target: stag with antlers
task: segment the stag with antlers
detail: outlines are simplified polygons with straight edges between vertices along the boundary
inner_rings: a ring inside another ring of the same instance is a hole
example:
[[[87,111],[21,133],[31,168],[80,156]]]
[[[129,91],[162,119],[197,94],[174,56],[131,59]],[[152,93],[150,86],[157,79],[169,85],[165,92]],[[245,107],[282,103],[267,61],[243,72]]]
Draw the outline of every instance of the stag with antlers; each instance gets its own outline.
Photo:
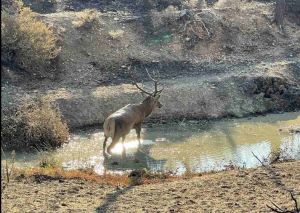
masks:
[[[134,79],[132,83],[142,92],[148,96],[140,103],[134,104],[129,104],[118,110],[105,119],[103,127],[104,129],[104,136],[105,138],[103,144],[103,154],[105,158],[112,154],[111,151],[112,149],[122,137],[122,143],[123,147],[122,158],[126,158],[126,153],[124,145],[125,138],[132,128],[133,130],[135,128],[140,148],[140,139],[141,125],[145,118],[149,116],[155,108],[161,108],[162,104],[159,101],[160,95],[164,88],[158,89],[159,82],[150,75],[147,69],[146,70],[149,77],[154,83],[154,92],[149,92],[140,87]],[[112,138],[112,142],[108,147],[106,153],[106,144],[109,137]]]

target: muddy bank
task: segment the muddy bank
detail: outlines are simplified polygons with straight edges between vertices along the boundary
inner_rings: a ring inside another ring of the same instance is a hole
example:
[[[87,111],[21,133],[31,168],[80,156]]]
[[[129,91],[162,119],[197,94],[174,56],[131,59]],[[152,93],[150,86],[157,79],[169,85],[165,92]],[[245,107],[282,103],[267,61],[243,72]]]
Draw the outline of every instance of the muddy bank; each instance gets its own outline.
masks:
[[[300,110],[300,85],[297,76],[300,72],[300,68],[289,69],[293,63],[287,65],[290,66],[274,65],[271,68],[267,66],[270,73],[262,74],[257,65],[255,71],[244,70],[236,71],[241,67],[236,67],[233,72],[234,74],[229,73],[213,75],[200,75],[192,77],[185,77],[162,80],[165,89],[161,97],[161,101],[164,105],[161,109],[154,112],[151,118],[161,119],[196,118],[200,119],[219,118],[228,116],[241,117],[251,114],[268,112]],[[82,90],[78,93],[69,94],[70,97],[55,99],[64,116],[71,128],[101,123],[113,111],[127,104],[141,101],[143,98],[134,86],[127,84],[108,87],[100,87],[89,90]],[[151,82],[147,82],[146,86],[151,87]],[[267,69],[263,65],[261,69]]]
[[[196,75],[192,77],[177,77],[173,79],[164,79],[160,82],[164,83],[165,89],[161,97],[161,101],[164,106],[152,114],[151,119],[175,119],[190,118],[203,119],[220,118],[229,116],[240,117],[246,116],[252,114],[281,111],[292,111],[300,109],[300,91],[299,74],[300,72],[299,63],[295,62],[284,63],[280,62],[269,65],[259,64],[254,67],[250,67],[242,69],[238,66],[233,68],[231,72],[220,74]],[[114,86],[105,86],[89,88],[85,87],[76,89],[68,88],[62,88],[44,91],[37,90],[30,93],[19,90],[6,88],[2,88],[3,95],[2,100],[7,107],[11,102],[13,106],[23,97],[34,97],[38,95],[43,98],[48,99],[56,103],[70,128],[76,128],[90,125],[101,124],[108,115],[119,108],[130,103],[136,103],[142,101],[143,97],[133,85],[129,84],[122,84]],[[144,84],[151,88],[151,81]]]
[[[216,118],[220,118],[228,116],[241,117],[251,114],[279,111],[300,110],[300,93],[299,88],[291,86],[283,78],[258,76],[257,77],[247,76],[232,76],[219,80],[215,77],[208,79],[201,79],[189,78],[181,79],[180,82],[169,80],[164,82],[166,88],[161,97],[161,101],[164,107],[154,112],[151,118],[164,119],[193,118],[205,119]],[[144,98],[130,85],[124,85],[105,88],[100,88],[90,91],[85,91],[69,98],[60,98],[55,100],[58,104],[64,117],[72,128],[95,124],[102,123],[107,116],[115,110],[127,104],[141,101]]]
[[[2,201],[1,210],[4,212],[25,212],[29,211],[40,212],[47,212],[51,211],[60,212],[129,212],[174,212],[220,212],[248,212],[250,208],[254,212],[270,212],[266,205],[272,205],[272,201],[282,208],[293,209],[294,204],[289,195],[290,190],[299,201],[300,191],[299,185],[300,177],[300,165],[299,161],[283,163],[273,165],[271,170],[262,167],[255,169],[226,171],[178,181],[136,186],[118,187],[103,185],[81,180],[54,179],[42,179],[37,182],[30,179],[13,180],[2,194]]]

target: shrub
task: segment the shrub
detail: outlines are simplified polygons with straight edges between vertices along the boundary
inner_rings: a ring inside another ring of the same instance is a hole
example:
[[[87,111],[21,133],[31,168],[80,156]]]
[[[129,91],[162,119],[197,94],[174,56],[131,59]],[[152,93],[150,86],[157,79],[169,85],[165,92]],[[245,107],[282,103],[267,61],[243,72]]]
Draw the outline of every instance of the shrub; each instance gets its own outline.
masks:
[[[77,13],[77,20],[72,22],[72,24],[76,27],[74,28],[83,29],[90,29],[94,27],[97,23],[99,19],[99,15],[97,11],[98,10],[92,9],[86,9],[81,12]]]
[[[11,150],[13,149],[18,150],[31,148],[35,148],[39,150],[43,148],[43,150],[61,146],[65,142],[69,139],[69,133],[67,125],[62,121],[61,116],[58,110],[52,105],[48,102],[44,101],[36,102],[31,101],[23,104],[17,109],[15,113],[11,113],[10,115],[3,115],[1,121],[2,127],[1,132],[1,136],[2,144],[5,150]]]
[[[5,65],[14,67],[25,71],[33,76],[40,77],[47,77],[49,71],[54,69],[54,63],[60,52],[60,48],[57,44],[58,40],[53,30],[40,20],[37,20],[37,15],[28,8],[23,6],[23,4],[19,1],[16,0],[11,4],[2,9],[1,18],[1,38],[2,42],[1,55],[1,62]]]

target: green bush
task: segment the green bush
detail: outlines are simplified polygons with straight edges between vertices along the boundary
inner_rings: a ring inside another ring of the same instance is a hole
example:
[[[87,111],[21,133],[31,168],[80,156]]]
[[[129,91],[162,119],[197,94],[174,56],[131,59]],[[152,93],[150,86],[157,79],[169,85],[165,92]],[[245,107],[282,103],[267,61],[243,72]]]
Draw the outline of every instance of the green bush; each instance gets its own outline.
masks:
[[[1,55],[1,61],[4,65],[23,70],[33,76],[40,77],[45,77],[49,76],[49,70],[53,71],[55,68],[55,60],[57,59],[60,52],[60,48],[57,44],[58,40],[53,30],[40,20],[37,20],[37,14],[33,13],[29,8],[23,6],[22,2],[16,0],[10,5],[6,5],[1,12],[1,38],[2,42]]]
[[[15,112],[8,115],[2,115],[1,122],[2,126],[1,133],[1,139],[4,150],[20,150],[36,148],[36,149],[41,150],[52,149],[50,148],[58,147],[68,140],[69,136],[69,131],[67,125],[62,121],[61,116],[58,110],[52,105],[48,102],[44,101],[36,102],[31,101],[23,104],[18,108]]]

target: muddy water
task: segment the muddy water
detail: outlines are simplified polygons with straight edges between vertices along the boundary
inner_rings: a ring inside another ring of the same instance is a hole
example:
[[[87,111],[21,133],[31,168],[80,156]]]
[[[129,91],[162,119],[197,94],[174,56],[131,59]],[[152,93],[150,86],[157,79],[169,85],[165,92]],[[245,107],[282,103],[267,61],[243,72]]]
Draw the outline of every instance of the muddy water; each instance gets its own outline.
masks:
[[[160,126],[144,128],[142,131],[142,146],[138,151],[138,144],[134,130],[127,136],[125,146],[128,157],[124,160],[121,159],[122,147],[119,143],[113,150],[114,155],[109,159],[103,159],[102,152],[103,132],[99,129],[93,129],[86,131],[79,131],[71,135],[70,141],[61,148],[51,152],[43,152],[32,154],[17,154],[17,166],[38,166],[42,161],[58,164],[67,169],[92,168],[99,174],[106,172],[121,172],[128,171],[139,168],[147,168],[153,171],[171,171],[177,174],[182,174],[185,172],[199,172],[224,169],[224,168],[233,166],[246,167],[254,167],[260,164],[251,152],[256,154],[260,159],[267,159],[271,157],[273,152],[280,150],[280,158],[287,158],[300,159],[300,134],[289,134],[288,129],[291,126],[300,125],[300,113],[294,112],[293,113],[275,114],[271,114],[264,116],[240,119],[229,119],[218,121],[199,122],[195,121],[183,121],[179,123],[160,125]]]

